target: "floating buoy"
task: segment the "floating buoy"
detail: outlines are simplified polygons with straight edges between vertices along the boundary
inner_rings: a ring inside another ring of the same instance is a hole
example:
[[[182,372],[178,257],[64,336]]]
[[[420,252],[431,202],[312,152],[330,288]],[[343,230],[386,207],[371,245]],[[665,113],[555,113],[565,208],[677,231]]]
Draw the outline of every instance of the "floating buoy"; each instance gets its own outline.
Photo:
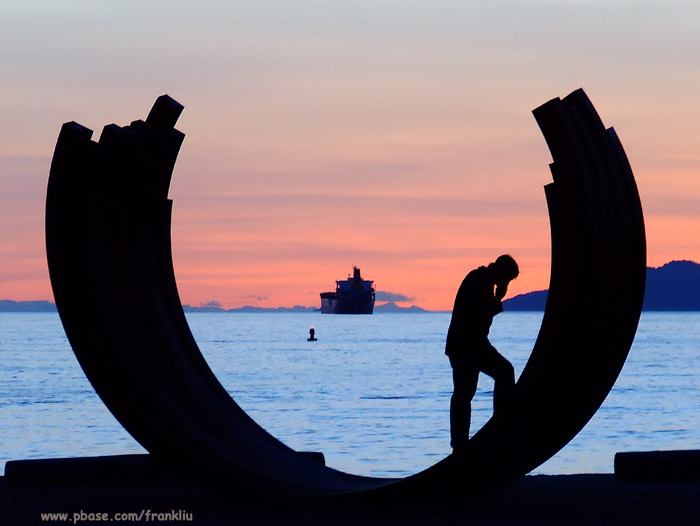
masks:
[[[309,339],[308,337],[307,341],[317,341],[317,339],[315,337],[315,330],[313,326],[312,325],[309,331]]]

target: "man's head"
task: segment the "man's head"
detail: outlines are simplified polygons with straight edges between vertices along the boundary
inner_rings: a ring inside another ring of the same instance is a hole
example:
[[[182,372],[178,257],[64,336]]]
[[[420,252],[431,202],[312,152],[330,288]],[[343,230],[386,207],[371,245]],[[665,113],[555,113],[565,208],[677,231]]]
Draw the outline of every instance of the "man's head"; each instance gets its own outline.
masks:
[[[493,274],[495,283],[500,284],[507,285],[509,282],[518,277],[519,273],[518,265],[512,256],[506,254],[498,257],[495,262],[491,263],[489,267]]]

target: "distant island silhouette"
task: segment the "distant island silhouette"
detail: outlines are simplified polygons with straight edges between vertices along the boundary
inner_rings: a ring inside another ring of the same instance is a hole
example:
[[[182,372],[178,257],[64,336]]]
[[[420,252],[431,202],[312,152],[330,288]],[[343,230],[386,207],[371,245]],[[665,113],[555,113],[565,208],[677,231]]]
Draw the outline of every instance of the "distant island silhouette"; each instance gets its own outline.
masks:
[[[189,313],[306,313],[320,312],[320,308],[303,306],[267,308],[252,306],[246,306],[228,309],[215,305],[210,303],[198,306],[183,305],[184,312]],[[55,304],[49,301],[44,300],[36,301],[26,301],[0,300],[0,312],[57,312]],[[375,312],[386,313],[397,313],[426,312],[426,310],[414,305],[410,307],[400,307],[394,301],[375,306]]]
[[[647,267],[647,274],[645,296],[642,311],[700,311],[700,264],[686,260],[670,261],[660,267]],[[516,296],[503,302],[504,311],[544,311],[548,293],[546,289]]]
[[[675,260],[658,267],[647,267],[646,291],[643,306],[643,311],[700,311],[700,264],[687,260]],[[268,308],[250,306],[228,309],[210,303],[199,306],[182,305],[185,312],[278,313],[305,312],[320,312],[320,308],[303,306]],[[548,290],[541,290],[518,295],[503,302],[504,311],[544,311]],[[0,312],[56,312],[55,304],[47,300],[29,301],[0,300]],[[417,306],[403,307],[392,301],[374,307],[375,313],[404,313],[429,312]]]
[[[56,312],[56,307],[54,303],[45,300],[35,301],[24,301],[0,300],[0,312]]]
[[[183,305],[184,312],[212,312],[269,313],[320,312],[322,309],[315,307],[306,307],[298,305],[290,308],[286,307],[268,308],[250,306],[246,306],[238,308],[225,309],[221,307],[208,305],[198,306]],[[414,305],[410,307],[400,307],[394,302],[387,303],[375,306],[374,312],[387,313],[402,312],[426,312],[428,311]]]
[[[197,306],[183,305],[183,310],[186,312],[217,312],[221,313],[228,312],[251,313],[274,312],[280,313],[303,312],[316,312],[321,310],[315,307],[306,307],[298,305],[290,308],[288,307],[266,308],[253,306],[245,306],[237,308],[225,309],[221,307],[207,305],[203,306]]]
[[[386,303],[381,305],[376,305],[374,309],[375,313],[394,313],[398,312],[402,313],[415,312],[429,312],[424,309],[413,305],[409,307],[402,307],[398,305],[392,301]]]

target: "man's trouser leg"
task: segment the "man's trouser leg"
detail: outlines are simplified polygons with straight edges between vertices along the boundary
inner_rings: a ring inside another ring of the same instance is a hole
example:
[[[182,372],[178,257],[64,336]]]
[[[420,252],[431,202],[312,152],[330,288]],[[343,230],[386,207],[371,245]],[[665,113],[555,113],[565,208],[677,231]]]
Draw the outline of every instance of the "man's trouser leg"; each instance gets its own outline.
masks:
[[[471,401],[476,391],[479,371],[472,364],[465,363],[449,358],[453,369],[453,375],[454,391],[451,398],[450,409],[451,446],[455,448],[462,446],[468,441],[469,436],[471,413]]]
[[[507,408],[513,395],[515,380],[514,375],[514,369],[511,363],[497,351],[494,347],[489,344],[480,357],[479,362],[480,370],[494,379],[494,395],[493,399],[494,409],[494,414],[508,409]]]

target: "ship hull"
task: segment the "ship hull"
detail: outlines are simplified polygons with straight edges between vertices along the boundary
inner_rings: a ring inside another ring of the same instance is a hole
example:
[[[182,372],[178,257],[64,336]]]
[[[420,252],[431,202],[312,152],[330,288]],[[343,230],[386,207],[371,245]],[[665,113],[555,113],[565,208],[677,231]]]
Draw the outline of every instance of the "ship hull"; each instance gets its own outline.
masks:
[[[333,292],[328,296],[322,295],[321,300],[321,313],[326,314],[372,314],[375,302],[374,297],[366,298],[339,298]]]

